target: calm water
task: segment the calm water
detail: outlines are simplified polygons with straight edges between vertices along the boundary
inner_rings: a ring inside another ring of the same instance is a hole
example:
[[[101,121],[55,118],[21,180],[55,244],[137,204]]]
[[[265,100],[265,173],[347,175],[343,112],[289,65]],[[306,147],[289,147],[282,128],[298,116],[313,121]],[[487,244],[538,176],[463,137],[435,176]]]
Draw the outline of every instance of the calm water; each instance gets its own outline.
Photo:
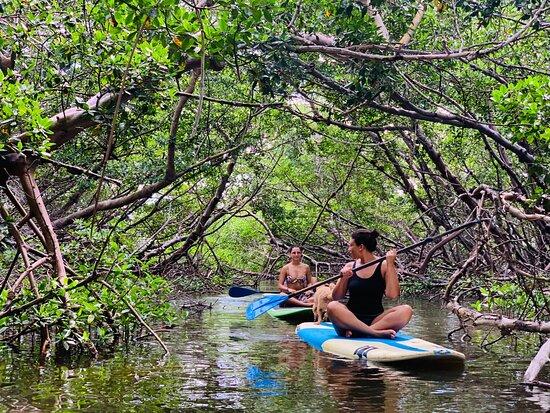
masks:
[[[434,304],[422,301],[412,302],[416,314],[406,332],[466,353],[468,359],[465,370],[450,372],[413,372],[368,365],[364,362],[340,360],[313,350],[297,339],[292,325],[264,316],[252,322],[246,321],[243,315],[244,308],[250,299],[232,299],[226,296],[210,298],[215,302],[213,310],[191,318],[174,331],[163,336],[173,354],[164,359],[157,343],[146,343],[106,360],[70,367],[51,364],[42,370],[24,354],[17,355],[4,351],[0,363],[0,411],[78,411],[129,412],[204,411],[227,410],[269,412],[521,412],[547,412],[550,408],[550,393],[543,390],[530,390],[518,384],[535,350],[521,335],[519,345],[528,356],[519,354],[509,347],[509,341],[494,347],[492,352],[484,353],[477,346],[447,341],[447,332],[457,327],[456,318]],[[540,379],[550,381],[547,367]]]

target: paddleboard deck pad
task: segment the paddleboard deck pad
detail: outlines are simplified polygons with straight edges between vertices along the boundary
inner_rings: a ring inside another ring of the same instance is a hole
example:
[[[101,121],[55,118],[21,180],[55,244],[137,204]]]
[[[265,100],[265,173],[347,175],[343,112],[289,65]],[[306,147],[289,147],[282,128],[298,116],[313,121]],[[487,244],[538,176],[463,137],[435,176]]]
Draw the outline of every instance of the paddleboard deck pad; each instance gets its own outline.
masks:
[[[346,338],[338,336],[331,323],[316,324],[311,321],[297,325],[296,332],[300,339],[316,349],[328,353],[349,359],[362,359],[382,363],[409,363],[414,362],[432,366],[453,364],[457,365],[463,365],[465,360],[464,354],[427,341],[409,336],[401,332],[398,333],[395,339],[375,338]]]
[[[311,307],[275,307],[275,308],[268,310],[268,314],[273,317],[278,319],[283,320],[288,322],[301,323],[309,321],[313,321],[313,313]]]

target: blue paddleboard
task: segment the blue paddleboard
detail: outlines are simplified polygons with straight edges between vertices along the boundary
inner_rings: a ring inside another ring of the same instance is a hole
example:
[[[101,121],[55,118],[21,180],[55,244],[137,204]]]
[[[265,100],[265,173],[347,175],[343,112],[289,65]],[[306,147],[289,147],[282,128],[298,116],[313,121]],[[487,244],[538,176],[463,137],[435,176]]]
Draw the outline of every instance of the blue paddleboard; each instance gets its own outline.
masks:
[[[398,333],[395,339],[377,338],[346,338],[338,336],[331,323],[323,323],[319,324],[308,322],[297,325],[296,332],[300,339],[316,349],[328,353],[349,359],[363,359],[383,363],[391,363],[419,361],[423,363],[442,364],[464,364],[465,358],[464,354],[424,340],[406,335],[402,332]]]

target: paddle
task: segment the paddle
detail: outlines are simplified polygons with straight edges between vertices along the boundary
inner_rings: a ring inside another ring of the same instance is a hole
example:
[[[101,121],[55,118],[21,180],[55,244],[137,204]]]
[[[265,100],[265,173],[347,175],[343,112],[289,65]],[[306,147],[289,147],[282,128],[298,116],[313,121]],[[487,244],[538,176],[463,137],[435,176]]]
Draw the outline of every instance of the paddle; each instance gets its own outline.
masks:
[[[319,282],[300,290],[287,295],[276,295],[264,297],[249,304],[246,310],[246,317],[248,320],[252,320],[268,311],[268,310],[277,306],[288,300],[289,298],[297,296],[305,292],[316,288],[321,285],[329,283],[341,277],[343,275],[339,274]],[[397,249],[397,254],[401,254],[407,252],[427,243],[432,242],[449,234],[469,227],[477,224],[483,221],[487,221],[490,219],[481,219],[479,220],[471,221],[438,235],[428,237],[423,240],[411,245],[398,250]],[[385,256],[356,267],[352,271],[356,272],[367,267],[377,264],[385,260]]]
[[[269,292],[259,291],[250,287],[244,286],[231,286],[228,292],[229,296],[234,298],[243,297],[255,294],[279,294],[279,292],[274,292],[276,291]]]

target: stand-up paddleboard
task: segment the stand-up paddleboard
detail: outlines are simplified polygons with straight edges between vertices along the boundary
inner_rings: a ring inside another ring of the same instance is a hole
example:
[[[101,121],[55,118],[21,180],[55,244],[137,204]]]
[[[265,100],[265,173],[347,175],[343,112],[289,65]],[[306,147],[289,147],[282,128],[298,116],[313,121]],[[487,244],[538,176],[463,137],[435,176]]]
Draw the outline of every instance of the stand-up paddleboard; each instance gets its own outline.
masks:
[[[350,359],[363,359],[375,362],[386,363],[419,363],[432,368],[451,364],[462,366],[465,360],[465,355],[461,353],[421,339],[415,338],[399,332],[395,339],[375,338],[344,338],[337,335],[331,323],[325,323],[317,324],[309,322],[297,325],[296,332],[300,339],[318,350]]]
[[[277,319],[283,320],[290,323],[297,324],[314,321],[314,317],[313,312],[311,307],[299,307],[285,306],[283,307],[277,306],[267,311],[269,315]],[[262,295],[265,297],[275,295],[279,294],[265,293]]]
[[[268,314],[273,317],[282,320],[293,323],[299,323],[310,322],[314,320],[313,313],[311,307],[275,307],[275,308],[268,310]]]

